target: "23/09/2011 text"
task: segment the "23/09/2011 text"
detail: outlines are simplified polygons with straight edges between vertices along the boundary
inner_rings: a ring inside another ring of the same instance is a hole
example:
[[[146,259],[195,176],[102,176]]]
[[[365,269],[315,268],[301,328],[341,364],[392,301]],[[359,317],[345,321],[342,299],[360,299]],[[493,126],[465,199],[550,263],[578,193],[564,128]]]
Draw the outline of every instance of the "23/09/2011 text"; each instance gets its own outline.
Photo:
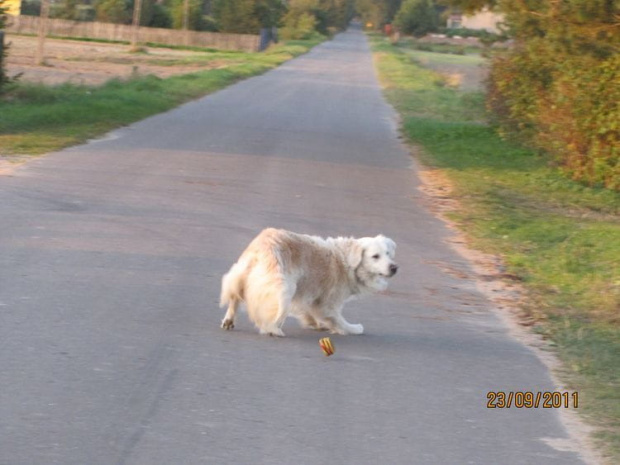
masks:
[[[578,392],[570,392],[548,391],[544,392],[520,391],[511,391],[507,392],[501,391],[491,391],[487,393],[487,408],[562,408],[578,408]]]

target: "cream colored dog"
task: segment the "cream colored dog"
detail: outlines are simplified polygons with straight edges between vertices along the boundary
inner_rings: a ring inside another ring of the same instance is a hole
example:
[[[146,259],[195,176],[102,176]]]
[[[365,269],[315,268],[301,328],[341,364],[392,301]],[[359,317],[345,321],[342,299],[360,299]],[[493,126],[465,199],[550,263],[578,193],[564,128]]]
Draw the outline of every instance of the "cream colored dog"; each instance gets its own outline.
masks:
[[[397,272],[398,266],[393,262],[396,245],[394,241],[381,235],[371,238],[324,238],[298,234],[284,230],[270,228],[262,231],[249,245],[222,280],[221,306],[229,306],[220,327],[228,330],[233,329],[238,306],[241,301],[245,301],[250,319],[263,335],[285,336],[281,328],[287,316],[295,316],[303,326],[340,334],[363,334],[362,324],[349,324],[341,314],[344,303],[353,296],[386,289],[390,278]]]

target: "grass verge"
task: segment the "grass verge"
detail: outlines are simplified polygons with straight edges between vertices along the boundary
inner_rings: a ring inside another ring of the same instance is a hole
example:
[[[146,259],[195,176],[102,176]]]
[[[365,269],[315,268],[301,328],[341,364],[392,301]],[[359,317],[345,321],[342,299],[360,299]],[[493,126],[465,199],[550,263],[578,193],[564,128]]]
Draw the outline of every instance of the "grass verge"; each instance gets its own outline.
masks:
[[[183,103],[227,86],[235,82],[267,71],[294,57],[304,53],[320,42],[316,41],[296,41],[275,46],[262,53],[222,52],[206,52],[201,61],[217,60],[218,68],[164,79],[153,76],[137,76],[128,80],[116,79],[98,87],[69,84],[49,86],[16,82],[0,99],[0,155],[38,155],[83,142],[113,129],[170,109]]]
[[[484,121],[484,96],[480,93],[464,93],[448,86],[441,76],[421,66],[411,54],[379,37],[371,37],[375,62],[386,97],[402,116],[402,131],[409,140],[422,148],[421,161],[426,165],[441,170],[453,184],[453,194],[463,208],[449,215],[470,238],[473,247],[501,256],[510,275],[521,281],[528,297],[523,310],[528,319],[534,322],[533,330],[542,334],[555,346],[564,366],[563,379],[568,387],[579,392],[580,409],[599,430],[595,435],[611,464],[620,462],[620,195],[611,191],[584,187],[559,175],[544,156],[503,140]],[[438,54],[433,60],[445,60]]]
[[[407,49],[445,54],[461,55],[472,54],[481,53],[484,47],[480,45],[464,44],[466,45],[458,45],[447,43],[429,43],[410,37],[403,37],[398,41],[399,45],[406,47]]]

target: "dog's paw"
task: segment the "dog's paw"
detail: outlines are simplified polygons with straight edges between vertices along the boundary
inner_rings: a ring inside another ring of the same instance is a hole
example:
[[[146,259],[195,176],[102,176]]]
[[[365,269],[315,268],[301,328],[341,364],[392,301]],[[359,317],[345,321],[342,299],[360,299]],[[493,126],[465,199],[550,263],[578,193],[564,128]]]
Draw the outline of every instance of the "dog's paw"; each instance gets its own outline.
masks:
[[[260,334],[278,337],[285,337],[285,335],[283,331],[279,328],[261,328],[260,330]]]
[[[351,334],[355,335],[359,335],[364,333],[364,328],[362,324],[353,324],[348,328],[348,332]]]
[[[221,328],[227,330],[232,330],[234,327],[234,321],[231,319],[224,319],[221,324]]]
[[[331,334],[350,335],[358,335],[363,334],[364,328],[362,324],[350,324],[345,327],[336,327],[331,329]]]

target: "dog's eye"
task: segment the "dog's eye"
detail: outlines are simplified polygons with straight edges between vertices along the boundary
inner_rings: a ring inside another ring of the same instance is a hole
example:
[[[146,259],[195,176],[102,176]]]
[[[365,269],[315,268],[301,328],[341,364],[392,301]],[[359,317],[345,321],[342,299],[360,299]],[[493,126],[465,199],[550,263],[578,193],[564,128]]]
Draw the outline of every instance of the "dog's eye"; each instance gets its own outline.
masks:
[[[372,256],[373,259],[378,260],[380,257],[380,255],[378,254],[376,254]]]

